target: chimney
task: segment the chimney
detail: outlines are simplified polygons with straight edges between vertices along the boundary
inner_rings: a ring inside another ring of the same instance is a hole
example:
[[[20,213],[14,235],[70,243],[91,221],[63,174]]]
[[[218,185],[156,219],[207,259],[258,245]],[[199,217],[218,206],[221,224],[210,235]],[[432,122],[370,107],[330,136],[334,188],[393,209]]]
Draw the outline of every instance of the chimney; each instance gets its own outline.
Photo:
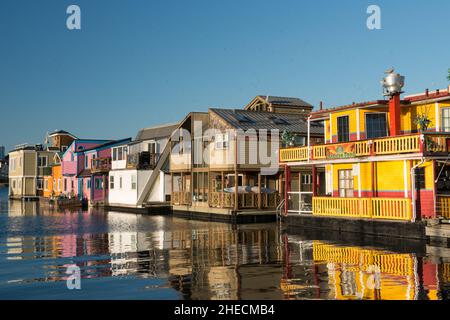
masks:
[[[320,110],[323,110],[323,101],[320,101]]]
[[[400,97],[404,83],[404,77],[397,73],[395,73],[393,68],[386,71],[387,76],[382,80],[382,84],[384,89],[385,95],[389,97],[389,103],[388,101],[389,109],[390,135],[395,136],[400,135],[401,131],[401,123],[400,118],[401,114],[400,105]]]
[[[439,95],[440,91],[440,89],[436,89],[436,95]]]
[[[428,87],[425,91],[425,95],[428,96],[429,96],[429,91]]]

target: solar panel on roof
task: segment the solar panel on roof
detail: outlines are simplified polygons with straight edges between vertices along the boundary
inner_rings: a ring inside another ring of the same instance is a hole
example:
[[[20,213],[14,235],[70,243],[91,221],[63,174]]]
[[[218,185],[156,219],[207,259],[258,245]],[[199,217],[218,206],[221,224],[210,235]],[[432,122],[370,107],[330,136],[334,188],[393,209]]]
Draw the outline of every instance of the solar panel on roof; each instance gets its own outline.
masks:
[[[253,121],[251,119],[244,115],[240,114],[236,114],[234,115],[236,119],[236,120],[240,122],[241,123],[252,123]]]
[[[273,116],[271,116],[267,118],[274,124],[281,125],[286,125],[290,124],[284,119]]]

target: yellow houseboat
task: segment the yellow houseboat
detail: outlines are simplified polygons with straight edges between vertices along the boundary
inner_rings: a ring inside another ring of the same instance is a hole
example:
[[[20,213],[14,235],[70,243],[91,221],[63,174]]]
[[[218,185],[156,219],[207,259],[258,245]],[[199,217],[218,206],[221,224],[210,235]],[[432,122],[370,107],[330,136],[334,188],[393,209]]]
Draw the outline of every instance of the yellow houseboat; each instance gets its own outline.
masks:
[[[329,109],[321,109],[312,113],[309,119],[310,123],[323,122],[325,143],[297,148],[280,149],[280,163],[286,168],[285,172],[287,180],[285,212],[287,216],[311,215],[318,217],[356,218],[360,220],[382,221],[387,220],[412,222],[433,218],[450,218],[450,89],[431,91],[427,90],[421,94],[401,97],[404,78],[391,70],[383,81],[386,99],[360,103]]]

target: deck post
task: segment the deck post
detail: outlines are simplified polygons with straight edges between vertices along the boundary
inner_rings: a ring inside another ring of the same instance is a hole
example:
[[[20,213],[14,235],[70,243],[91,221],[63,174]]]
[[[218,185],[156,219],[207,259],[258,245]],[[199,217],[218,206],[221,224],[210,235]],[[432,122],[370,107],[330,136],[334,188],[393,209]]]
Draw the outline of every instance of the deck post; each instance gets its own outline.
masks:
[[[174,191],[173,185],[174,183],[173,178],[173,174],[171,171],[170,176],[171,180],[170,185],[171,190],[170,191],[170,199],[171,204],[175,204],[173,202],[173,189]]]
[[[317,195],[317,170],[315,165],[312,165],[312,176],[313,192],[313,197],[316,197]]]
[[[285,201],[284,206],[285,215],[287,215],[289,207],[288,202],[288,196],[290,185],[290,168],[286,163],[285,168],[285,180],[284,197]]]
[[[224,173],[222,170],[221,175],[221,185],[220,202],[220,207],[223,208],[224,206],[224,187],[225,189],[224,180]]]
[[[258,209],[261,209],[262,207],[262,203],[261,186],[261,174],[259,171],[258,176]]]

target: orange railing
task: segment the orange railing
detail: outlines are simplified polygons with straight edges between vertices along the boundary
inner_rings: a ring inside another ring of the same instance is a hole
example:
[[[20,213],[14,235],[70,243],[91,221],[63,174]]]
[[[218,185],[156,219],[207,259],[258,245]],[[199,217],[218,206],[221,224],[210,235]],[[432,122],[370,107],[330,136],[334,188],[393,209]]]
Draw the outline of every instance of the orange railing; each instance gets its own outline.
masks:
[[[410,221],[412,218],[412,213],[411,200],[404,198],[342,198],[320,197],[313,197],[313,215],[320,216],[358,218],[396,220]]]
[[[301,147],[280,149],[280,162],[298,162],[310,160],[318,160],[344,158],[365,157],[372,155],[386,155],[416,153],[437,153],[448,152],[450,135],[427,133],[425,134],[420,134],[406,135],[368,140],[353,141],[342,143],[336,143],[311,146],[309,151],[307,147]],[[341,156],[335,151],[340,149],[344,150],[350,148],[351,152],[347,152]],[[334,154],[330,154],[332,150]]]

